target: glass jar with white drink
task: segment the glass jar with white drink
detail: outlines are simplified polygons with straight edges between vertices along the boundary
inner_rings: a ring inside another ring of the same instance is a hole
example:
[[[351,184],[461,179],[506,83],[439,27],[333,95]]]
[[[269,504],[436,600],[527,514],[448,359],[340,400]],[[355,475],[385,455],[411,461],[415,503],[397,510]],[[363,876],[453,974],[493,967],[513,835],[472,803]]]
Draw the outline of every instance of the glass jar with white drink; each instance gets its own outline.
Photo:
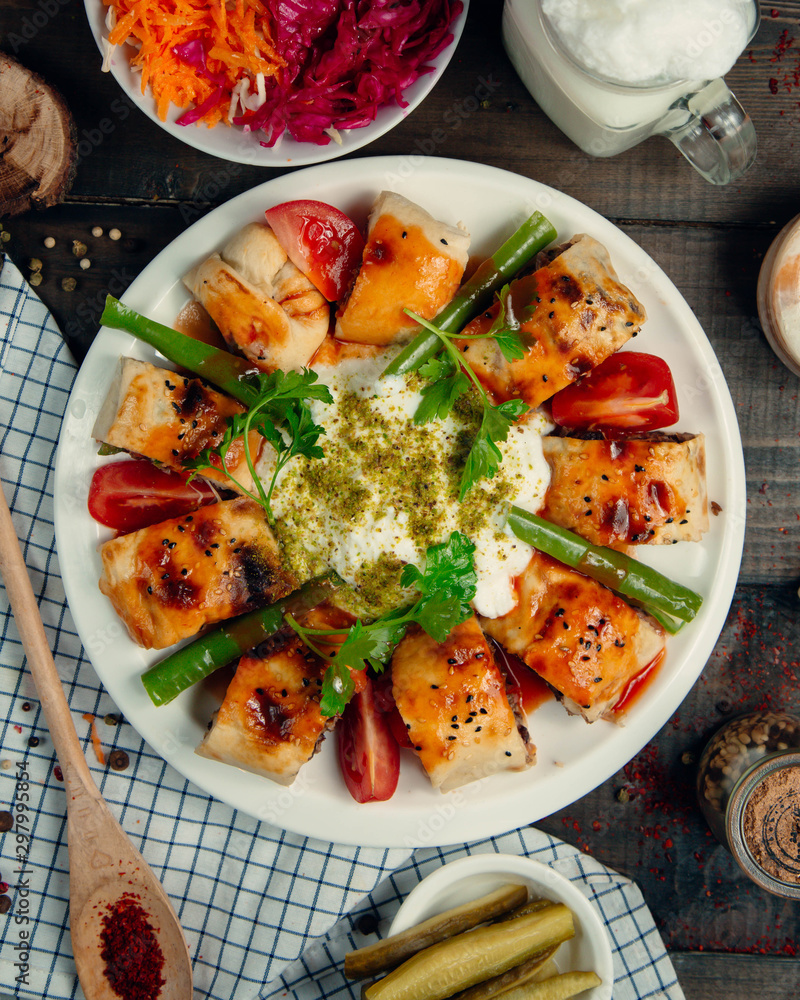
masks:
[[[515,68],[538,104],[562,131],[585,152],[595,156],[614,156],[656,133],[668,136],[707,181],[724,185],[745,171],[756,157],[756,139],[751,120],[720,77],[730,69],[759,26],[759,9],[754,0],[506,0],[503,18],[503,41]]]

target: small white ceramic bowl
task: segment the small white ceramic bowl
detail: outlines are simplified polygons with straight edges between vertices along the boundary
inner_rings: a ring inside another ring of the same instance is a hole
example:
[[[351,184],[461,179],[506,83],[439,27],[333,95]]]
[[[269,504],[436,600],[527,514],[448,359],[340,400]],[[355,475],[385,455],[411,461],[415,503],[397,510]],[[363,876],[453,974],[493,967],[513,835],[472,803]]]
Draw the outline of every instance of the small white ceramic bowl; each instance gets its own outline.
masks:
[[[407,896],[390,927],[389,934],[396,934],[446,910],[482,896],[507,883],[527,885],[532,897],[542,897],[564,903],[573,912],[576,934],[572,940],[561,945],[553,959],[560,972],[577,971],[594,971],[602,981],[601,985],[581,994],[579,1000],[611,1000],[614,980],[611,946],[603,923],[592,904],[570,881],[548,866],[527,857],[501,854],[480,854],[450,862],[428,876]]]
[[[188,145],[228,161],[273,168],[302,166],[328,161],[353,152],[380,137],[400,123],[419,106],[437,83],[454,54],[465,25],[470,0],[463,0],[463,9],[451,26],[453,40],[436,58],[429,61],[434,70],[420,76],[403,93],[408,105],[405,109],[393,104],[380,107],[375,120],[365,127],[341,131],[341,144],[334,142],[321,146],[308,142],[297,142],[286,133],[275,147],[267,148],[259,145],[259,133],[246,134],[239,128],[222,125],[210,128],[200,125],[179,126],[175,121],[183,112],[172,105],[165,123],[158,116],[155,102],[149,89],[143,95],[141,91],[141,76],[131,69],[127,46],[116,46],[111,58],[110,71],[131,102],[161,128]],[[102,39],[108,35],[105,25],[106,8],[101,0],[84,0],[88,20],[99,51],[103,51]],[[102,56],[98,56],[97,67],[100,71]]]

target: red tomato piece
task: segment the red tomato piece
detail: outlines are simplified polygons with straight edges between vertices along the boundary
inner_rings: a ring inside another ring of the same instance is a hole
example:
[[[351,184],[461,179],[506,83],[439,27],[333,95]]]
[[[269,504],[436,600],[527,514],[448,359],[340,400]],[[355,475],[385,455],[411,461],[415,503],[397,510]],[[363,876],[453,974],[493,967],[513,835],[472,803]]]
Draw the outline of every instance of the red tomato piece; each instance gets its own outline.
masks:
[[[349,288],[362,259],[364,240],[356,225],[341,211],[325,203],[312,200],[297,200],[280,204],[265,211],[267,222],[291,260],[319,290],[328,301],[336,301],[342,298]]]
[[[348,791],[357,802],[386,801],[393,795],[398,783],[400,759],[399,746],[392,733],[387,716],[378,706],[373,682],[368,678],[363,690],[353,696],[336,727],[339,762]]]
[[[145,460],[126,460],[105,465],[95,471],[90,486],[88,501],[89,512],[97,521],[120,532],[130,532],[192,511],[217,499],[217,494],[207,483],[196,479],[188,484],[185,477],[176,472],[161,469]]]
[[[561,426],[592,430],[629,433],[647,431],[671,425],[678,419],[679,413],[674,382],[668,364],[660,357],[638,352],[623,352],[612,355],[573,384],[556,393],[551,400],[553,421]]]

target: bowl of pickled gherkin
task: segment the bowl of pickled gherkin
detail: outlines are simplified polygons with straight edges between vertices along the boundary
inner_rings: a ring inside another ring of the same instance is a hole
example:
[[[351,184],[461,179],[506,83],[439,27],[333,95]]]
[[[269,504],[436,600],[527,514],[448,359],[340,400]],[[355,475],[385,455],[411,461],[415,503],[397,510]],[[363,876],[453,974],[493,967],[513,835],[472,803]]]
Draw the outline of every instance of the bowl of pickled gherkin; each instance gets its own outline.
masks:
[[[362,1000],[492,1000],[498,996],[505,1000],[611,1000],[614,980],[611,947],[602,920],[587,897],[563,875],[532,858],[498,854],[481,854],[447,863],[424,879],[405,899],[392,924],[387,938],[345,956],[345,974],[362,982]]]

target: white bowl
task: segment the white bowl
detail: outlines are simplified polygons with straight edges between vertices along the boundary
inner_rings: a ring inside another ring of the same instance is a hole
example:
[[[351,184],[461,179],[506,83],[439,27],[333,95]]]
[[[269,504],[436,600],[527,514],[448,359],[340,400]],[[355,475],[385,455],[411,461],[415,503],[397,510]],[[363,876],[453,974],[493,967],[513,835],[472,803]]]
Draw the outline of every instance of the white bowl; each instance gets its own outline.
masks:
[[[400,123],[422,102],[438,81],[453,55],[463,30],[468,12],[469,0],[463,0],[463,10],[454,20],[452,26],[453,41],[429,63],[434,70],[421,76],[403,92],[408,105],[404,109],[395,104],[381,106],[374,121],[364,128],[341,131],[341,144],[332,141],[326,146],[294,141],[286,132],[274,148],[266,148],[259,144],[260,132],[246,134],[239,128],[222,125],[210,128],[200,125],[177,126],[176,120],[183,112],[171,105],[167,121],[163,123],[158,116],[155,102],[149,89],[143,95],[141,91],[141,75],[131,69],[127,46],[116,46],[111,56],[110,71],[131,102],[160,127],[187,145],[228,161],[273,168],[290,166],[295,167],[328,161],[353,152],[380,137]],[[108,34],[105,25],[106,8],[101,0],[84,0],[88,20],[98,48],[102,54],[101,39]],[[98,57],[98,71],[102,61]]]
[[[532,896],[543,897],[567,905],[573,913],[576,933],[573,939],[562,944],[553,958],[560,972],[577,971],[594,971],[602,981],[601,985],[581,994],[581,1000],[611,1000],[614,980],[611,946],[603,923],[594,907],[576,886],[549,866],[527,857],[502,854],[480,854],[460,859],[446,864],[421,881],[406,898],[391,925],[389,933],[396,934],[446,910],[482,896],[507,883],[526,885]]]

